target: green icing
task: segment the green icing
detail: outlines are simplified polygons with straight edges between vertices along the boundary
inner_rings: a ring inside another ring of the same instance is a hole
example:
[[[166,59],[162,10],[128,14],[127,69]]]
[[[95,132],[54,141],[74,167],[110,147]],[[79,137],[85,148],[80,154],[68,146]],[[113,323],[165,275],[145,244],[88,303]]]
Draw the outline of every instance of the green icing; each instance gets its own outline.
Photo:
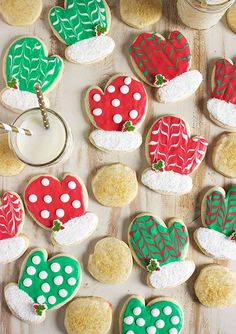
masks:
[[[58,81],[63,69],[63,62],[59,56],[53,56],[49,57],[45,56],[45,50],[40,40],[32,37],[25,37],[17,40],[11,45],[7,53],[6,60],[6,65],[5,69],[6,73],[6,81],[9,82],[17,81],[19,90],[35,93],[34,83],[38,83],[42,86],[42,91],[45,92]]]
[[[35,304],[43,304],[48,309],[53,308],[59,304],[69,300],[74,293],[81,281],[81,270],[79,262],[74,259],[64,255],[52,259],[47,262],[47,257],[44,252],[40,250],[37,250],[30,253],[25,263],[24,268],[20,277],[18,285],[20,289],[27,293],[33,300]],[[49,286],[50,291],[47,292]]]
[[[107,29],[108,25],[105,5],[103,0],[90,0],[86,1],[82,0],[67,0],[65,3],[65,9],[57,6],[51,9],[49,15],[49,19],[52,27],[57,35],[68,45],[96,36],[96,29],[99,25],[100,29]]]
[[[148,215],[144,215],[136,218],[132,224],[129,233],[129,240],[130,246],[134,251],[139,262],[145,269],[149,263],[151,259],[155,259],[159,262],[160,266],[173,262],[182,260],[185,256],[186,249],[187,249],[189,240],[187,228],[181,222],[174,222],[169,229],[160,223],[155,217]]]
[[[220,191],[214,190],[207,195],[204,200],[206,209],[205,214],[205,221],[202,223],[209,228],[224,234],[225,235],[230,236],[236,229],[236,185],[229,188],[225,198]]]
[[[169,301],[158,301],[149,306],[145,306],[138,298],[132,297],[129,301],[125,308],[122,319],[122,334],[127,334],[131,333],[138,334],[145,334],[149,333],[162,334],[179,334],[183,326],[183,313],[181,309],[178,305],[173,302]],[[143,326],[139,326],[138,324],[144,324]]]

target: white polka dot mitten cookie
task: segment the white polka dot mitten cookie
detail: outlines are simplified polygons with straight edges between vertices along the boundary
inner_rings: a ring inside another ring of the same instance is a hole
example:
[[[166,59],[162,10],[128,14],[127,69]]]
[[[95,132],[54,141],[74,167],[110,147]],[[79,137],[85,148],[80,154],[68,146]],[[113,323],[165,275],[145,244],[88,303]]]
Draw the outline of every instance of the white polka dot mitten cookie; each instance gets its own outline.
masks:
[[[192,188],[192,179],[189,175],[196,170],[204,158],[208,144],[204,137],[198,136],[190,138],[190,132],[188,124],[182,119],[176,116],[169,115],[158,119],[155,122],[152,126],[147,136],[146,143],[146,158],[151,167],[145,170],[142,175],[142,182],[144,185],[157,192],[170,195],[181,195],[190,192]]]
[[[138,148],[142,142],[142,138],[139,132],[135,131],[138,127],[140,127],[145,117],[147,109],[147,95],[144,87],[142,83],[136,79],[128,76],[120,75],[116,75],[110,79],[106,85],[104,92],[98,87],[91,87],[86,94],[86,101],[85,99],[86,110],[91,122],[97,129],[92,132],[89,137],[91,143],[101,150],[110,151],[132,151]]]
[[[26,258],[22,266],[21,272],[19,277],[18,284],[14,283],[10,283],[5,287],[4,292],[6,303],[13,314],[21,320],[28,323],[39,323],[45,320],[47,310],[59,308],[73,298],[80,286],[81,280],[81,270],[79,262],[72,257],[62,254],[55,256],[47,261],[48,255],[45,249],[33,249]]]
[[[105,0],[91,0],[85,4],[85,0],[65,0],[65,9],[58,6],[51,8],[49,15],[49,22],[53,31],[57,38],[68,46],[65,52],[65,56],[70,62],[84,64],[93,63],[101,60],[107,56],[113,51],[115,44],[112,38],[106,35],[108,34],[111,22],[111,17],[110,10]]]
[[[193,273],[195,269],[195,265],[193,261],[185,259],[188,251],[189,241],[188,231],[185,225],[180,219],[176,218],[171,219],[168,223],[168,228],[165,224],[162,219],[149,213],[143,213],[134,218],[130,226],[128,233],[128,240],[133,256],[137,263],[139,265],[148,272],[147,282],[149,286],[157,289],[172,288],[184,283]]]
[[[135,70],[142,80],[151,86],[158,88],[157,95],[157,100],[164,103],[173,102],[184,99],[194,93],[198,88],[202,81],[202,76],[200,72],[196,70],[190,70],[192,57],[189,44],[186,38],[178,31],[172,31],[167,39],[156,33],[141,33],[135,40],[129,49],[131,62]]]
[[[95,231],[99,220],[95,214],[86,211],[88,202],[88,197],[86,188],[79,178],[75,176],[67,174],[61,181],[50,175],[42,175],[32,178],[26,188],[24,194],[24,201],[27,209],[30,214],[37,223],[44,228],[52,231],[52,239],[58,246],[64,246],[79,243],[86,239]]]

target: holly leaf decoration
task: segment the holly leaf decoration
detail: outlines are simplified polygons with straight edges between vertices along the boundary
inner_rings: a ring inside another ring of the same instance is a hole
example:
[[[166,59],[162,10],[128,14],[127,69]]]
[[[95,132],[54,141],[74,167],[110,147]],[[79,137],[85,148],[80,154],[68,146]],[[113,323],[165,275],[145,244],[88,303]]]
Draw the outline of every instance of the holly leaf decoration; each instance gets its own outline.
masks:
[[[97,37],[98,36],[105,34],[107,30],[107,28],[103,26],[99,25],[97,25],[95,29]]]
[[[152,168],[157,171],[159,171],[165,168],[165,162],[161,159],[159,160],[155,163],[152,165]]]
[[[52,230],[55,232],[57,232],[64,229],[64,227],[61,221],[57,220],[55,220],[54,219],[53,224]]]
[[[43,304],[34,304],[34,308],[37,315],[42,316],[45,310],[46,310],[46,306]]]
[[[230,240],[235,241],[236,241],[236,231],[235,231],[231,234],[230,239]]]
[[[155,259],[150,259],[149,263],[146,267],[149,272],[152,272],[160,270],[160,266],[159,262]]]
[[[159,88],[161,87],[169,81],[167,80],[166,80],[165,76],[161,74],[157,74],[156,76],[155,74],[155,78],[154,85]]]
[[[127,121],[125,123],[124,122],[123,131],[126,131],[130,132],[135,130],[135,125],[134,127],[132,121]]]
[[[7,85],[9,88],[18,89],[18,79],[17,79],[13,76],[7,83]]]

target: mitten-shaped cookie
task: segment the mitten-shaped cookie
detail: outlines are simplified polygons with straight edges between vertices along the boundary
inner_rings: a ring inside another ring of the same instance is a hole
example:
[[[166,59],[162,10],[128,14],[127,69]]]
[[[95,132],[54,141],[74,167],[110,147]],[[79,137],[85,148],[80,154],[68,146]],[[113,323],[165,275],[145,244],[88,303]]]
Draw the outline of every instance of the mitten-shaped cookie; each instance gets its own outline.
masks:
[[[60,40],[68,46],[65,52],[65,55],[68,60],[74,63],[79,63],[83,64],[97,62],[107,56],[113,51],[115,44],[112,38],[108,36],[106,36],[110,28],[111,16],[109,8],[105,0],[91,0],[85,3],[85,0],[65,0],[65,9],[58,6],[51,8],[49,15],[49,22],[54,33],[58,38]]]
[[[41,175],[32,179],[27,186],[24,193],[24,201],[27,209],[36,222],[44,228],[52,231],[52,240],[60,246],[69,245],[81,242],[90,236],[95,231],[98,221],[97,215],[86,211],[88,200],[87,190],[81,181],[75,176],[67,174],[61,182],[55,177],[48,175]]]
[[[208,144],[204,137],[196,136],[191,138],[188,124],[181,118],[174,116],[165,116],[158,119],[152,126],[147,136],[146,143],[146,154],[147,160],[151,167],[145,170],[142,175],[142,183],[151,189],[157,192],[172,195],[179,195],[190,192],[192,188],[192,178],[188,175],[195,171],[202,161],[205,155]]]
[[[194,234],[194,238],[200,249],[207,255],[220,260],[236,260],[236,186],[231,186],[226,194],[224,189],[220,187],[213,187],[204,196],[201,207],[201,218],[203,226],[197,229]]]
[[[134,78],[122,75],[119,75],[112,77],[106,85],[104,92],[98,87],[91,87],[86,94],[86,101],[85,101],[87,113],[92,123],[97,129],[92,132],[89,138],[93,145],[102,150],[109,151],[132,151],[138,148],[142,142],[142,138],[139,132],[135,131],[142,123],[145,117],[147,108],[147,95],[142,83]]]
[[[12,313],[21,320],[30,323],[39,323],[45,320],[47,310],[59,308],[74,297],[80,287],[81,279],[81,270],[79,262],[72,257],[62,254],[56,256],[47,261],[48,254],[45,249],[34,249],[26,258],[23,264],[19,278],[18,283],[11,283],[6,286],[4,290],[5,298],[7,304]]]
[[[133,254],[134,258],[139,265],[149,273],[147,279],[148,285],[157,289],[170,288],[177,286],[185,282],[193,273],[195,269],[195,265],[193,261],[185,260],[187,254],[189,242],[189,238],[187,229],[184,223],[179,218],[174,218],[170,220],[167,227],[162,219],[149,213],[144,213],[137,216],[131,223],[128,233],[129,244]]]
[[[129,49],[131,61],[134,69],[143,81],[152,86],[158,88],[157,95],[158,102],[166,103],[181,100],[193,94],[198,88],[202,81],[202,76],[200,72],[196,70],[190,70],[192,57],[189,44],[186,38],[178,31],[172,31],[167,39],[156,33],[141,33],[135,40]]]

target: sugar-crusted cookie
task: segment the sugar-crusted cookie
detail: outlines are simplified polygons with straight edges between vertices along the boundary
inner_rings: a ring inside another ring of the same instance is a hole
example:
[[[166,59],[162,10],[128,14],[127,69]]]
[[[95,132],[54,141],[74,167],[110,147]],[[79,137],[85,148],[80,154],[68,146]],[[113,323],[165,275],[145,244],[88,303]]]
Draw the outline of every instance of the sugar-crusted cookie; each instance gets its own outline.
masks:
[[[85,102],[86,110],[91,122],[97,129],[92,132],[89,137],[91,143],[101,150],[110,151],[132,151],[138,148],[142,142],[142,137],[138,131],[133,131],[140,127],[146,115],[147,107],[147,95],[144,87],[142,83],[133,77],[122,75],[116,75],[111,78],[106,85],[104,92],[99,86],[91,87],[87,92]]]
[[[236,68],[231,59],[221,58],[215,62],[213,69],[212,76],[212,89],[211,98],[207,101],[207,106],[209,113],[210,118],[219,126],[232,131],[236,131],[236,86],[235,82],[236,76]]]
[[[24,207],[20,197],[17,193],[8,191],[4,193],[1,198],[0,215],[0,264],[5,263],[11,262],[19,258],[25,252],[28,247],[29,241],[27,237],[23,234],[21,232],[24,222],[25,215],[24,211]]]
[[[23,37],[17,39],[11,44],[6,52],[3,62],[3,72],[5,81],[7,87],[0,92],[0,100],[5,107],[13,111],[18,113],[38,106],[38,101],[36,96],[34,87],[35,83],[39,83],[41,86],[44,93],[50,92],[58,83],[63,73],[63,60],[58,56],[52,56],[48,57],[48,52],[46,47],[42,41],[38,38],[32,37]],[[49,106],[49,102],[47,98],[44,99],[47,107]]]
[[[225,133],[220,136],[220,137],[216,142],[216,143],[213,150],[212,157],[212,162],[214,167],[216,171],[225,176],[231,178],[235,178],[236,176],[236,133]]]
[[[93,63],[101,60],[107,56],[113,51],[115,44],[112,38],[108,36],[106,36],[109,31],[111,22],[111,17],[110,10],[105,0],[90,0],[86,5],[83,0],[65,0],[65,9],[58,6],[51,8],[49,15],[49,22],[53,31],[57,38],[68,46],[65,52],[65,56],[70,62],[84,64]]]
[[[196,295],[202,305],[209,307],[220,308],[226,308],[232,306],[236,301],[236,274],[225,267],[217,264],[209,265],[202,269],[195,283],[194,287]]]
[[[185,282],[193,273],[195,269],[195,265],[193,261],[185,259],[188,250],[189,240],[188,231],[185,225],[180,219],[176,218],[171,219],[166,226],[162,219],[149,213],[144,213],[135,217],[135,218],[131,223],[128,233],[128,241],[134,258],[138,265],[139,265],[148,272],[147,282],[149,286],[159,289],[175,287]]]
[[[138,29],[142,29],[145,27],[155,23],[161,19],[162,13],[162,0],[120,0],[120,14],[123,21],[130,26]]]
[[[188,175],[195,171],[202,161],[205,155],[208,143],[204,138],[200,136],[190,137],[190,132],[188,124],[182,119],[176,116],[169,115],[158,119],[155,122],[152,126],[147,136],[146,143],[146,157],[150,167],[143,172],[141,180],[144,185],[157,192],[160,193],[172,195],[180,195],[190,192],[192,188],[192,178]]]
[[[111,326],[112,320],[112,307],[110,303],[101,297],[96,297],[80,297],[75,299],[68,305],[66,309],[65,320],[65,327],[68,334],[105,334],[109,332]]]
[[[134,170],[124,164],[116,163],[116,164],[105,166],[99,169],[93,177],[92,180],[92,189],[95,197],[98,202],[105,206],[112,207],[122,207],[129,204],[136,196],[138,191],[138,184],[136,174]]]
[[[184,323],[184,318],[183,311],[180,305],[174,300],[170,298],[164,297],[160,297],[153,299],[145,306],[145,302],[144,298],[140,296],[132,295],[125,303],[121,311],[120,318],[120,334],[130,334],[134,333],[145,334],[177,334],[181,333]]]
[[[95,245],[94,253],[89,256],[88,269],[92,276],[99,281],[105,284],[118,284],[122,283],[128,279],[131,273],[133,265],[132,257],[131,252],[129,248],[125,242],[116,238],[112,237],[107,237],[97,242],[96,247]]]
[[[230,29],[235,33],[236,33],[236,4],[233,4],[227,11],[226,13],[227,23]]]
[[[222,260],[236,260],[236,186],[231,186],[226,194],[224,189],[220,187],[213,187],[204,196],[201,207],[201,218],[203,226],[197,229],[194,233],[194,239],[203,253],[214,258]]]
[[[27,210],[36,222],[42,227],[52,231],[52,241],[60,246],[72,245],[81,242],[90,236],[95,230],[99,221],[95,214],[86,211],[88,203],[88,198],[87,191],[82,181],[77,176],[66,174],[61,181],[50,175],[43,175],[37,176],[30,180],[24,192],[24,200]]]
[[[190,70],[192,57],[189,44],[186,38],[178,31],[172,31],[167,39],[157,33],[141,33],[134,41],[129,50],[131,62],[135,71],[140,77],[145,82],[151,86],[158,88],[156,96],[158,101],[165,103],[181,100],[193,94],[198,88],[202,81],[202,76],[200,72],[196,70]]]
[[[45,320],[47,310],[56,309],[60,307],[73,298],[80,286],[81,280],[81,270],[79,262],[72,257],[64,254],[60,254],[47,260],[48,255],[45,249],[34,249],[29,254],[23,263],[19,278],[18,283],[11,283],[6,286],[4,290],[5,299],[8,306],[12,313],[21,320],[28,323],[39,323]]]

